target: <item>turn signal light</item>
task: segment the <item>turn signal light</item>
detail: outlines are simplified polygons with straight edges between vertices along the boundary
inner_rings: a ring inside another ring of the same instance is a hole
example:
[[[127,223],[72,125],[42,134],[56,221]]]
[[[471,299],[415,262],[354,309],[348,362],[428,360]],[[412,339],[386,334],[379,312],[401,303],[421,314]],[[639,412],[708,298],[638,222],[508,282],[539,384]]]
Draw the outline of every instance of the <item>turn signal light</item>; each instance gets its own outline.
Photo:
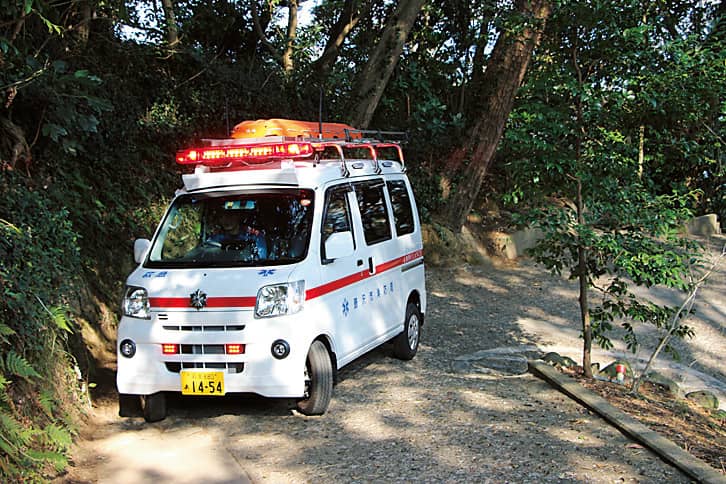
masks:
[[[226,354],[233,355],[244,354],[245,352],[245,345],[243,344],[226,344],[225,346],[226,350]]]
[[[178,354],[179,350],[179,345],[177,344],[162,344],[162,353],[166,355],[169,355]]]

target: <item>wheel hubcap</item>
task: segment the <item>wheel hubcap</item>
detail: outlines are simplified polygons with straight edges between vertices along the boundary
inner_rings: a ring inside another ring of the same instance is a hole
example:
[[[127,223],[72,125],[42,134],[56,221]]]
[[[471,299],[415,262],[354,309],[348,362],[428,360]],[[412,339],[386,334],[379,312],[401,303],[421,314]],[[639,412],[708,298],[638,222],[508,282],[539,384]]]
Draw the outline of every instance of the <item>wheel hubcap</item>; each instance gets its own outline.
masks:
[[[419,336],[419,321],[418,316],[414,314],[409,317],[408,323],[408,338],[409,348],[413,349],[417,347]]]

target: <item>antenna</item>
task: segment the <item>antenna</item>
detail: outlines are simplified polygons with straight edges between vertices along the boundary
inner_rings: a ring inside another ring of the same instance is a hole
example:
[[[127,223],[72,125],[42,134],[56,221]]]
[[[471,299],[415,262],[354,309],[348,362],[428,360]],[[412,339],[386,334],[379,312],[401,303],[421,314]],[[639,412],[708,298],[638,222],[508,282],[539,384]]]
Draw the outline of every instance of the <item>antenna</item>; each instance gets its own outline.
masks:
[[[322,131],[323,127],[323,119],[322,121],[323,113],[323,89],[321,85],[319,88],[319,139],[323,139],[323,135]]]
[[[226,128],[226,132],[228,136],[230,133],[229,111],[228,106],[228,97],[225,96],[225,108]]]

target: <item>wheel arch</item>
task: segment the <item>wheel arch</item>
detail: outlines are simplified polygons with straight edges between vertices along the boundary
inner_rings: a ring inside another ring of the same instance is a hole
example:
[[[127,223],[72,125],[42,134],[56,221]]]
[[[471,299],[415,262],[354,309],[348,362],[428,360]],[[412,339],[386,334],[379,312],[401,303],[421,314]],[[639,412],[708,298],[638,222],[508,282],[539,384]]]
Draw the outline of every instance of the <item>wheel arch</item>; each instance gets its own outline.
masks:
[[[421,296],[418,290],[412,290],[408,297],[406,305],[411,304],[411,303],[415,304],[419,311],[421,317],[420,322],[421,326],[423,326],[425,317],[421,309]]]

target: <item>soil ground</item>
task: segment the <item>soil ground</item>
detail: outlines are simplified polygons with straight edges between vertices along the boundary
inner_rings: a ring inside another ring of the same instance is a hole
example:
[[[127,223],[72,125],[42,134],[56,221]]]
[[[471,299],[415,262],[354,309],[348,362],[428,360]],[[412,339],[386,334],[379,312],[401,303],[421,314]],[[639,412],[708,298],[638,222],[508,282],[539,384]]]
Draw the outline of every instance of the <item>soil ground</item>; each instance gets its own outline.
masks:
[[[118,418],[112,382],[99,381],[98,395],[73,455],[73,466],[57,482],[347,482],[393,481],[458,482],[689,482],[681,473],[623,435],[595,415],[529,374],[512,375],[496,372],[456,372],[455,358],[491,348],[536,347],[542,354],[555,347],[577,359],[579,351],[576,287],[571,282],[548,275],[530,261],[522,260],[518,264],[427,268],[429,303],[419,355],[408,363],[391,358],[392,348],[387,344],[343,368],[329,411],[323,417],[304,417],[292,410],[294,402],[246,396],[202,399],[170,398],[168,419],[149,425],[140,418]],[[697,339],[681,344],[693,374],[704,375],[699,381],[726,381],[721,364],[726,348],[726,311],[723,306],[724,269],[704,297],[699,319],[693,320]],[[606,396],[612,403],[621,399],[632,413],[636,402],[607,387]],[[662,421],[653,404],[638,407],[637,414]],[[595,361],[609,362],[622,348],[612,353],[596,352]],[[723,420],[714,435],[708,438],[720,445],[724,442]],[[692,429],[689,419],[680,425]],[[714,444],[712,453],[724,453]],[[677,364],[666,361],[666,369]]]

